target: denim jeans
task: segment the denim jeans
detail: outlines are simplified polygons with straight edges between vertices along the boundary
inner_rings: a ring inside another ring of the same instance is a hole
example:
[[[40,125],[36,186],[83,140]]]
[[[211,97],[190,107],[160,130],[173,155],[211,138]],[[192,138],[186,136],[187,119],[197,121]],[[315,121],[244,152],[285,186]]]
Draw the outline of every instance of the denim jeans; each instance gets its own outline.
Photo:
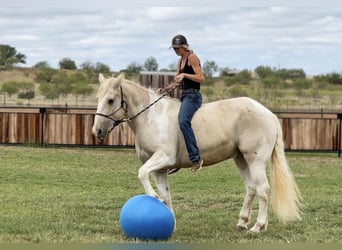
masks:
[[[202,103],[202,97],[199,91],[195,89],[190,89],[186,90],[183,90],[182,94],[180,98],[181,102],[181,106],[178,115],[179,126],[184,138],[189,157],[192,162],[198,161],[200,157],[199,148],[198,150],[196,139],[191,126],[191,121],[194,114],[199,108]]]

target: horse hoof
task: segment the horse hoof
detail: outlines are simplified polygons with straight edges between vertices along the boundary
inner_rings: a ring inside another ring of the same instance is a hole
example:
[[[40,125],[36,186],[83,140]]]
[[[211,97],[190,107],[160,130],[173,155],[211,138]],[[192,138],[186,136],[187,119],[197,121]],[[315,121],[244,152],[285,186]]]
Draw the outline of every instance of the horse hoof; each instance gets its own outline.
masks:
[[[248,230],[248,226],[243,224],[238,224],[237,226],[237,230],[240,231],[244,231]]]
[[[166,201],[160,198],[159,199],[160,201],[166,205],[167,205]]]
[[[247,227],[239,226],[237,226],[237,231],[242,232],[242,231],[246,231],[249,229]]]
[[[267,226],[264,224],[262,225],[258,223],[256,223],[250,230],[250,231],[255,233],[259,233],[263,231],[265,231]]]
[[[237,224],[237,228],[239,231],[243,231],[248,230],[249,218],[247,217],[242,217],[242,215],[239,219],[239,220]]]

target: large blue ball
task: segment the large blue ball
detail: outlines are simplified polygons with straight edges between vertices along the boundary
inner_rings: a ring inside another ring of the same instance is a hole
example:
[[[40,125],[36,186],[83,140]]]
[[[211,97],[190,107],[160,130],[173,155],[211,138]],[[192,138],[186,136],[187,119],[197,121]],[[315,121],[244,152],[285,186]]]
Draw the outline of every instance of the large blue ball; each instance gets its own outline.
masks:
[[[138,238],[144,240],[163,240],[168,239],[171,235],[173,231],[174,227],[174,217],[170,209],[163,203],[159,200],[151,196],[145,195],[138,195],[129,199],[124,205],[121,210],[119,222],[122,230],[128,238]]]

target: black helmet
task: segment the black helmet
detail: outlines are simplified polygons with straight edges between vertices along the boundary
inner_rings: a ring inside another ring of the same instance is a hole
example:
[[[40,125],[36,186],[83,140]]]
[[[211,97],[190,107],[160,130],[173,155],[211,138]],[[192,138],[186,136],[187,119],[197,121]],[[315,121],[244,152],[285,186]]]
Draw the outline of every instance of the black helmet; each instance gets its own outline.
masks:
[[[174,48],[179,48],[184,46],[188,47],[189,46],[187,42],[187,38],[186,40],[185,36],[179,34],[179,35],[174,36],[172,40],[172,44],[171,47]]]

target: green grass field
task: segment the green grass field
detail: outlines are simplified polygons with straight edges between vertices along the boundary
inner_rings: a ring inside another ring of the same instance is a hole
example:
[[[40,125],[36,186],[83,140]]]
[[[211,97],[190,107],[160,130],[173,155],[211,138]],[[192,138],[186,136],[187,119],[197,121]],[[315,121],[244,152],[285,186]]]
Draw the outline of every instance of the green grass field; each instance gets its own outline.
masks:
[[[0,146],[0,243],[44,242],[49,243],[117,243],[134,242],[124,237],[119,226],[119,212],[126,200],[135,195],[143,193],[143,189],[137,177],[137,173],[140,163],[133,150],[25,147]],[[194,174],[185,169],[169,177],[177,223],[177,228],[168,242],[193,243],[236,243],[253,242],[272,243],[287,242],[306,243],[310,242],[319,243],[342,243],[342,160],[335,155],[323,154],[307,154],[287,153],[288,161],[293,171],[304,200],[302,221],[284,225],[270,212],[268,231],[258,234],[237,231],[235,227],[244,196],[244,187],[233,161],[227,161]],[[257,203],[255,203],[252,220],[254,224]]]

